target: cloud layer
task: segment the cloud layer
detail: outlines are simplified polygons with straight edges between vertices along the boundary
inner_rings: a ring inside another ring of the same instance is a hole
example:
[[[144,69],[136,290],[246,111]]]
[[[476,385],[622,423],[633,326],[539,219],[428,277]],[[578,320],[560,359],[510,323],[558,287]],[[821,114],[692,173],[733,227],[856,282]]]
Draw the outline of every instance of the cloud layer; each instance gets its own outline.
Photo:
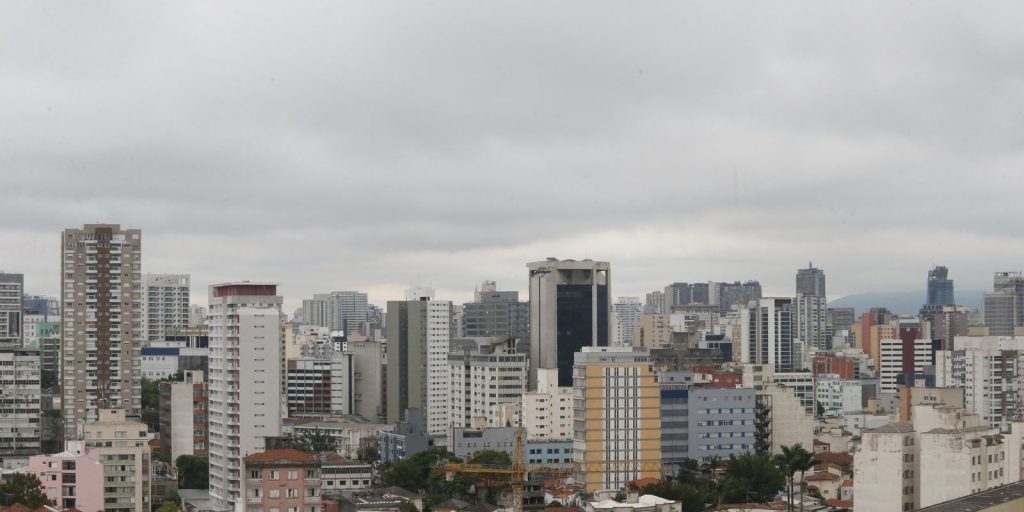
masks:
[[[25,274],[30,291],[53,294],[59,289],[57,236],[62,228],[100,220],[144,229],[144,271],[191,273],[201,302],[208,283],[238,279],[281,281],[289,309],[314,292],[360,288],[379,304],[417,283],[435,286],[441,297],[464,301],[484,278],[525,290],[525,262],[549,256],[611,260],[615,295],[638,295],[672,281],[760,279],[770,293],[792,293],[794,270],[811,260],[828,273],[830,295],[921,288],[930,265],[946,264],[960,287],[988,289],[991,271],[1021,269],[1024,168],[1024,31],[1018,30],[1024,7],[1014,2],[699,3],[515,2],[92,3],[33,2],[6,6],[0,26],[0,268]]]

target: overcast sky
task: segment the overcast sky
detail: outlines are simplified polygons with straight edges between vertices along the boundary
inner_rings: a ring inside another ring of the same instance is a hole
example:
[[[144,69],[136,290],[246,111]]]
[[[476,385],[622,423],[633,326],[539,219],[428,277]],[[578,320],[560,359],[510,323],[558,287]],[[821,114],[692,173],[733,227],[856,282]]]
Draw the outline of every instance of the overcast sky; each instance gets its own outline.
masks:
[[[204,303],[208,283],[243,279],[280,281],[289,311],[314,292],[357,288],[381,305],[415,283],[437,288],[439,298],[466,301],[481,280],[497,280],[501,288],[526,290],[526,261],[554,257],[611,261],[614,295],[639,295],[673,281],[760,279],[768,293],[792,294],[795,269],[812,261],[827,272],[830,297],[859,292],[922,289],[930,265],[947,264],[958,288],[989,289],[993,270],[1021,270],[1024,251],[1024,5],[1019,2],[404,2],[81,2],[5,2],[0,22],[0,269],[24,273],[29,292],[59,293],[59,230],[98,221],[143,229],[144,272],[191,273],[195,298]]]

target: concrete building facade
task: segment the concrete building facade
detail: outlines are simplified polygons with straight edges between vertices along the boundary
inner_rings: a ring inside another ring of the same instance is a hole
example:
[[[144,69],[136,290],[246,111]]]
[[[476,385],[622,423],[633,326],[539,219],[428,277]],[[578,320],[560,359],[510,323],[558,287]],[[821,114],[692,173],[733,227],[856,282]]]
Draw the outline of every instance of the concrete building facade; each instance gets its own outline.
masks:
[[[794,368],[794,324],[792,298],[763,298],[741,312],[741,322],[743,327],[741,343],[742,363],[768,365],[776,372],[788,372],[799,368]]]
[[[146,424],[127,416],[124,409],[100,409],[98,421],[85,423],[83,434],[85,446],[95,452],[99,461],[103,466],[103,492],[105,512],[149,512],[151,491],[151,455]]]
[[[160,452],[173,463],[182,455],[208,456],[209,445],[208,394],[207,384],[202,371],[186,371],[181,382],[165,381],[159,382],[160,404]]]
[[[0,349],[0,467],[9,467],[12,461],[28,462],[28,456],[38,454],[41,447],[41,432],[40,428],[41,408],[41,369],[40,350],[30,349],[11,344],[1,344]]]
[[[304,300],[302,308],[304,323],[325,327],[332,331],[343,331],[349,336],[359,333],[363,323],[368,320],[368,298],[366,293],[354,291],[337,291],[326,294],[315,294],[313,298]]]
[[[244,504],[242,509],[246,512],[321,512],[321,492],[322,486],[320,468],[321,464],[318,456],[291,449],[279,449],[251,454],[244,458]]]
[[[550,259],[528,263],[530,286],[530,368],[529,383],[530,389],[537,389],[537,370],[543,368],[558,368],[560,387],[573,385],[572,374],[574,355],[584,347],[599,347],[608,346],[612,335],[611,292],[611,275],[609,263],[586,259],[581,261]]]
[[[425,410],[428,432],[434,435],[446,435],[448,426],[450,402],[447,395],[449,386],[448,355],[451,341],[450,330],[451,301],[433,300],[433,289],[414,289],[407,292],[407,301],[388,301],[386,326],[388,345],[387,400],[387,423],[396,423],[402,419],[405,409],[418,408]]]
[[[477,429],[506,426],[494,423],[497,416],[495,408],[505,404],[519,403],[526,388],[528,362],[526,354],[517,352],[513,342],[504,338],[472,339],[454,340],[448,360],[450,409],[449,428],[466,427]]]
[[[219,510],[231,509],[240,503],[242,480],[242,459],[246,456],[263,450],[266,437],[280,436],[280,420],[283,416],[281,391],[282,381],[280,355],[282,351],[281,328],[281,307],[283,300],[277,293],[277,284],[244,281],[212,285],[209,294],[209,336],[210,350],[209,367],[210,493],[213,504]]]
[[[65,229],[61,239],[62,385],[65,434],[69,439],[78,438],[86,421],[97,421],[99,408],[124,408],[134,417],[141,413],[141,370],[140,353],[142,338],[142,235],[139,229],[123,229],[117,224],[87,224],[81,229]]]
[[[62,510],[75,509],[85,511],[97,511],[104,510],[104,464],[100,462],[99,455],[95,450],[86,447],[82,440],[69,441],[66,450],[57,454],[32,456],[29,460],[26,472],[34,475],[41,481],[43,492],[54,505]]]
[[[643,308],[638,297],[619,297],[612,306],[613,332],[613,338],[612,343],[616,346],[631,346],[638,327]]]
[[[1009,422],[1024,419],[1024,398],[1022,388],[1022,372],[1024,368],[1024,337],[1007,337],[986,336],[982,337],[956,337],[954,343],[956,350],[936,351],[936,387],[963,388],[965,409],[968,413],[980,415],[982,422],[993,425],[1003,425]]]
[[[529,303],[519,301],[519,293],[515,291],[498,291],[495,281],[485,281],[475,293],[474,302],[463,304],[462,330],[461,337],[512,337],[519,340],[528,340],[530,335],[529,320]]]

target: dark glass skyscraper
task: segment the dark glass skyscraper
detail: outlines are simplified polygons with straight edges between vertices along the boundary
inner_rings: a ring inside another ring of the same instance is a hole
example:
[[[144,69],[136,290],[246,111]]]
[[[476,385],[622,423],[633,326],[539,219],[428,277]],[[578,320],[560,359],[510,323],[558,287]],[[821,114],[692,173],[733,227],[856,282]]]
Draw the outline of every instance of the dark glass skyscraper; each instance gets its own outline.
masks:
[[[953,280],[948,279],[948,269],[944,266],[937,266],[928,272],[927,291],[926,305],[955,305],[954,294],[954,284]]]
[[[529,263],[530,283],[530,367],[529,384],[531,388],[536,387],[537,368],[558,368],[558,386],[571,386],[574,354],[586,346],[608,346],[611,332],[610,267],[607,262],[560,260],[552,258],[547,260]]]

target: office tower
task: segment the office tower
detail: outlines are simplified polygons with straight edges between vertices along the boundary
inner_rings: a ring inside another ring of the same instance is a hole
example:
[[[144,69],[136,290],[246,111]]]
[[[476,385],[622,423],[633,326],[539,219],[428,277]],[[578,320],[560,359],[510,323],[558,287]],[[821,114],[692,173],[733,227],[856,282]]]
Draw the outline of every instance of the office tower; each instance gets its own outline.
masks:
[[[558,386],[572,386],[572,371],[574,354],[586,346],[608,346],[611,334],[611,283],[609,263],[586,259],[581,261],[549,259],[528,264],[530,283],[530,389],[536,389],[538,368],[557,368],[559,372]]]
[[[806,349],[804,356],[808,356],[812,351],[826,351],[832,348],[831,340],[827,335],[826,313],[827,305],[825,297],[810,295],[798,293],[794,301],[795,338],[801,341]]]
[[[792,298],[762,298],[741,312],[741,323],[743,327],[741,349],[743,363],[769,365],[776,372],[787,372],[794,371],[794,340],[793,309]]]
[[[97,421],[86,422],[83,428],[85,446],[97,455],[102,467],[94,470],[101,471],[104,477],[103,491],[105,512],[150,512],[151,480],[151,452],[148,442],[147,425],[127,416],[125,409],[99,409]]]
[[[29,349],[10,342],[0,345],[0,469],[13,467],[27,462],[29,456],[38,454],[41,446],[40,418],[41,414],[40,353],[38,349]]]
[[[880,360],[880,339],[896,339],[896,329],[891,323],[895,316],[885,308],[874,308],[861,315],[860,319],[852,326],[856,348],[862,349],[874,363],[875,368],[879,368]]]
[[[418,288],[406,291],[406,301],[389,301],[387,308],[387,390],[386,395],[388,423],[397,423],[404,417],[406,409],[419,408],[426,412],[427,432],[432,435],[446,435],[449,412],[448,389],[448,356],[450,345],[450,325],[451,301],[433,300],[433,289]]]
[[[361,325],[367,321],[368,313],[367,294],[354,291],[335,291],[328,294],[315,294],[312,299],[303,300],[302,310],[305,323],[326,327],[332,331],[343,331],[349,336],[360,332]]]
[[[648,350],[631,347],[587,347],[576,354],[573,370],[574,406],[574,419],[573,460],[580,468],[576,480],[584,485],[586,492],[608,489],[623,489],[628,482],[644,478],[659,478],[661,471],[661,416],[660,388],[652,370]]]
[[[519,302],[518,291],[498,291],[494,281],[485,281],[481,287],[475,293],[474,302],[463,304],[463,336],[468,338],[497,336],[504,337],[512,337],[518,340],[528,341],[530,333],[529,322],[529,304],[525,302]]]
[[[147,274],[143,275],[143,290],[144,294],[142,322],[143,326],[143,333],[147,342],[163,341],[166,335],[174,333],[190,325],[190,277],[186,274]]]
[[[690,285],[690,304],[696,304],[707,305],[711,304],[710,299],[712,294],[710,290],[710,283],[694,283]]]
[[[677,469],[679,464],[690,458],[704,464],[713,458],[728,459],[730,455],[740,455],[754,450],[755,434],[755,390],[751,388],[718,388],[694,386],[692,372],[664,372],[658,375],[661,401],[661,460]]]
[[[635,334],[639,326],[642,307],[638,297],[619,297],[612,307],[613,315],[613,345],[618,346],[627,346],[631,345]]]
[[[729,312],[735,305],[745,309],[750,302],[758,300],[762,298],[762,289],[758,281],[749,281],[741,283],[738,281],[731,283],[713,283],[714,293],[716,297],[720,308],[723,313]]]
[[[653,291],[645,295],[645,301],[643,309],[643,314],[647,315],[650,314],[658,314],[667,313],[665,306],[665,296],[663,291]]]
[[[798,269],[796,276],[796,290],[797,294],[811,295],[822,297],[826,296],[825,274],[822,270],[815,268],[809,263],[807,268]]]
[[[843,334],[844,338],[849,338],[847,342],[849,346],[853,346],[852,331],[852,326],[855,321],[855,308],[826,308],[826,337],[830,340],[834,340],[835,336]]]
[[[665,314],[671,312],[671,306],[683,305],[691,303],[692,293],[690,285],[684,282],[677,282],[666,286],[663,293],[664,297]]]
[[[234,509],[240,497],[242,458],[265,448],[265,438],[279,436],[282,411],[280,355],[282,351],[281,328],[281,308],[283,300],[277,293],[277,284],[244,281],[212,285],[209,289],[209,452],[210,494],[215,510]]]
[[[7,345],[20,347],[23,343],[22,323],[23,307],[24,281],[22,274],[4,273],[0,272],[0,346]]]
[[[98,420],[99,408],[126,409],[129,416],[139,416],[141,412],[141,366],[140,353],[142,339],[142,237],[139,229],[123,229],[117,224],[87,224],[81,229],[65,229],[62,234],[62,252],[61,311],[63,316],[62,337],[62,384],[65,434],[68,439],[78,439],[84,423]]]
[[[352,355],[354,390],[354,413],[372,421],[383,421],[386,414],[384,407],[384,363],[382,342],[369,340],[360,342],[350,341],[347,345],[347,353]]]
[[[985,336],[981,337],[957,337],[954,343],[954,350],[940,350],[935,353],[936,387],[950,387],[964,389],[964,401],[967,412],[980,415],[986,423],[997,426],[1013,421],[1024,420],[1024,352],[1024,338]]]
[[[988,334],[992,336],[1012,336],[1016,327],[1024,326],[1024,276],[1019,272],[995,272],[994,277],[994,283],[993,292],[984,295],[984,322],[988,329]]]
[[[182,455],[192,455],[204,457],[208,456],[209,427],[208,420],[208,388],[202,371],[183,371],[183,381],[159,381],[160,409],[160,453],[172,462]]]
[[[928,321],[931,327],[931,338],[940,342],[942,348],[952,348],[953,338],[969,335],[970,319],[973,312],[969,306],[954,306],[926,305],[920,312],[921,318]]]
[[[525,390],[528,370],[526,354],[517,352],[514,343],[506,338],[473,338],[453,340],[448,360],[450,375],[448,395],[450,399],[450,427],[463,427],[478,428],[507,426],[503,424],[495,424],[496,408],[506,404],[518,404]]]
[[[950,306],[955,305],[954,292],[954,281],[948,278],[948,269],[944,266],[937,266],[928,272],[926,305],[933,305]]]
[[[42,316],[41,321],[50,322],[60,322],[60,299],[56,297],[37,295],[25,295],[22,301],[24,314],[28,315],[33,314]]]

